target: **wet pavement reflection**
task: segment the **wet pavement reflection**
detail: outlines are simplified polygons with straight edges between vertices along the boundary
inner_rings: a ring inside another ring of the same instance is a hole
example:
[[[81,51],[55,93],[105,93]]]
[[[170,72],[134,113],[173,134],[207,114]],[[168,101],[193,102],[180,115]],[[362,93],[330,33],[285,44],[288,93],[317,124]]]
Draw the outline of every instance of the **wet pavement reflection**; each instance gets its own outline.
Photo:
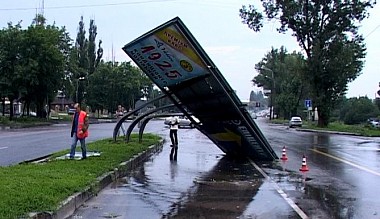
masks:
[[[378,149],[380,138],[374,138],[355,136],[308,132],[301,132],[282,126],[274,126],[262,124],[264,129],[269,131],[263,134],[265,134],[275,151],[280,153],[282,147],[286,145],[289,159],[287,162],[281,162],[277,170],[284,170],[285,174],[279,174],[275,169],[277,168],[265,169],[273,179],[277,179],[278,184],[297,204],[302,209],[307,213],[310,218],[369,218],[380,219],[380,202],[377,191],[380,185],[380,174],[378,170],[380,169],[380,159]],[[310,171],[301,174],[297,169],[300,168],[302,155],[306,155]]]
[[[166,143],[162,151],[148,160],[145,164],[134,171],[128,176],[111,185],[97,196],[76,212],[73,218],[94,218],[114,216],[118,218],[279,218],[297,218],[287,204],[283,202],[274,189],[248,161],[235,160],[224,156],[222,152],[211,142],[195,129],[184,129],[179,132],[180,138],[177,161],[169,160],[170,146]]]
[[[277,186],[301,209],[311,218],[380,218],[380,204],[377,193],[380,182],[376,171],[380,161],[378,149],[380,140],[367,138],[313,133],[304,133],[278,126],[271,127],[266,124],[258,124],[280,158],[282,147],[286,146],[289,160],[285,162],[257,163],[271,178],[265,179],[247,160],[235,160],[227,157],[210,141],[195,129],[179,129],[179,145],[177,161],[169,160],[171,147],[166,142],[161,152],[153,156],[140,167],[108,187],[76,212],[73,218],[251,218],[259,219],[276,218],[301,218],[291,205],[280,194],[276,187]],[[302,155],[306,155],[310,171],[303,173],[299,171]],[[169,130],[163,129],[157,133],[167,138]],[[375,172],[358,168],[355,163],[365,166]]]

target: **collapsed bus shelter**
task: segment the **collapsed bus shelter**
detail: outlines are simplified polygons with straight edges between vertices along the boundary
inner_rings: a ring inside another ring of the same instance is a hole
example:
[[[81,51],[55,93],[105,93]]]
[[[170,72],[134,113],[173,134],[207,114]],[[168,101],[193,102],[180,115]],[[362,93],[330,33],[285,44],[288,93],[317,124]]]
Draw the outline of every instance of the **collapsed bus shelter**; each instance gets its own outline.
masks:
[[[256,124],[250,116],[247,110],[223,76],[180,19],[177,17],[152,30],[124,46],[123,49],[143,71],[172,102],[175,107],[195,124],[195,127],[212,141],[226,154],[236,156],[247,156],[254,160],[271,161],[277,159],[277,156]],[[137,118],[140,120],[153,118],[152,112],[147,112]],[[116,126],[114,132],[114,139],[121,124],[131,114],[127,114]],[[193,120],[192,115],[199,119],[199,123]]]

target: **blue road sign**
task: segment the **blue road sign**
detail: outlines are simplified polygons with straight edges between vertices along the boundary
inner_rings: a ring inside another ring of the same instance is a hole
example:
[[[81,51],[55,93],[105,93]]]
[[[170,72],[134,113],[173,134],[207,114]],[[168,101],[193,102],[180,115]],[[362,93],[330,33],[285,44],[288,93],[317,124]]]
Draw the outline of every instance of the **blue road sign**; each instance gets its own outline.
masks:
[[[307,108],[312,107],[312,101],[310,99],[306,99],[305,102],[305,107]]]

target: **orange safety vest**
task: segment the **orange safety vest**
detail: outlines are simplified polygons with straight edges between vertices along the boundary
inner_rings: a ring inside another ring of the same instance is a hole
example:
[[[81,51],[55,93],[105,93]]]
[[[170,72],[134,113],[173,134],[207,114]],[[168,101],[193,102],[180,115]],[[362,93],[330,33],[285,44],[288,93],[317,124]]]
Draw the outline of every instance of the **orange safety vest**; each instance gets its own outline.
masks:
[[[78,138],[81,139],[88,137],[89,134],[88,129],[88,121],[85,120],[89,119],[85,117],[87,117],[87,113],[84,111],[80,111],[79,118],[78,118],[77,135]],[[85,121],[86,123],[86,128],[85,125]],[[83,132],[80,132],[81,131]]]

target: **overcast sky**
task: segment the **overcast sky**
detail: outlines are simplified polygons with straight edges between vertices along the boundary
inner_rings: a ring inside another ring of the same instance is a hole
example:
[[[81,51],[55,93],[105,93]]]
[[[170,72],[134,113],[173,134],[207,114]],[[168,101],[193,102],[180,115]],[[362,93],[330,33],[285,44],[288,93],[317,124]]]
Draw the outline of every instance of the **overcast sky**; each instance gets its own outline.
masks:
[[[259,1],[249,0],[119,0],[38,0],[3,0],[0,9],[0,27],[5,27],[9,21],[16,23],[21,20],[24,28],[30,25],[36,13],[43,11],[48,23],[66,27],[74,40],[76,36],[80,16],[84,17],[85,25],[88,30],[89,19],[94,19],[98,29],[98,38],[103,40],[104,60],[112,60],[112,47],[117,61],[127,61],[131,59],[120,49],[126,44],[143,34],[178,15],[219,69],[231,86],[237,93],[241,100],[248,100],[250,93],[254,88],[250,80],[257,74],[254,67],[272,47],[277,48],[284,46],[289,51],[301,51],[295,39],[288,34],[279,34],[276,30],[277,23],[266,23],[264,29],[257,34],[241,23],[238,11],[243,4],[247,5]],[[380,6],[376,5],[370,12],[370,18],[362,23],[361,33],[366,37],[367,55],[362,75],[349,85],[347,97],[367,96],[374,99],[380,80],[379,66],[380,48]]]

